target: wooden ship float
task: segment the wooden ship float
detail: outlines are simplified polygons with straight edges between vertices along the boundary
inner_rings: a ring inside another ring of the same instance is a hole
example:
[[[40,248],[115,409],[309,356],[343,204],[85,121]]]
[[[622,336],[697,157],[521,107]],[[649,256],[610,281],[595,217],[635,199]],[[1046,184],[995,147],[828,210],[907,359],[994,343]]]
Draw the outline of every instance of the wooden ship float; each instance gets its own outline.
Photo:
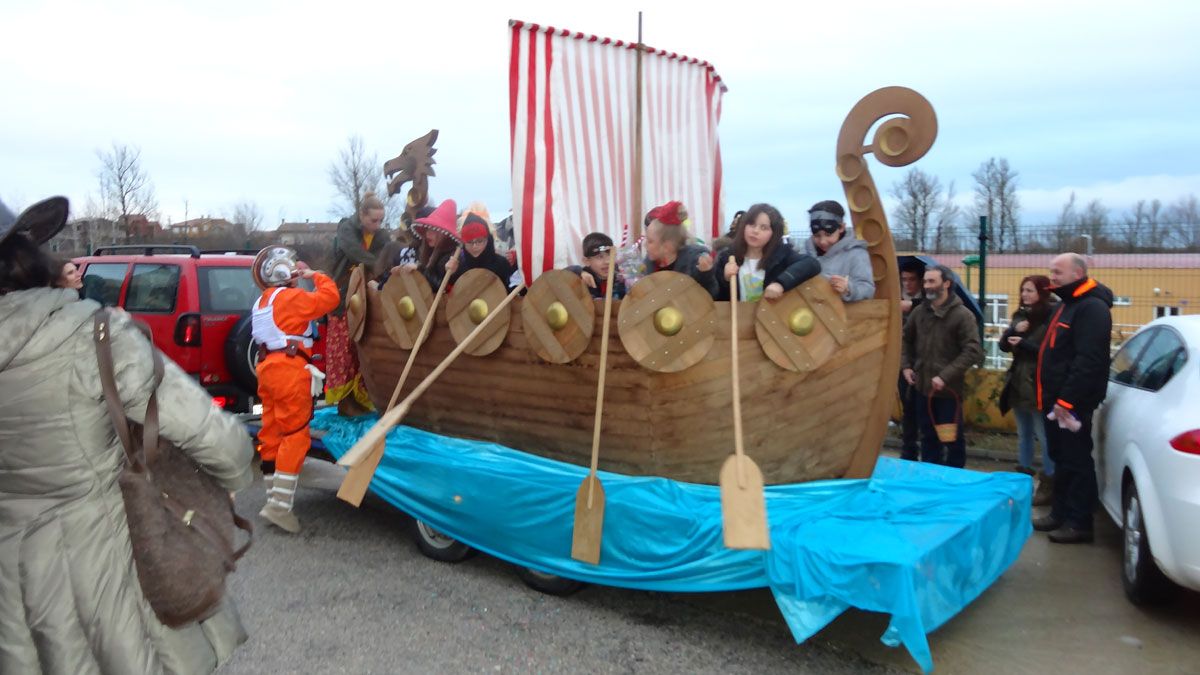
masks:
[[[855,235],[867,242],[877,290],[873,299],[845,304],[822,277],[814,278],[773,302],[740,303],[737,313],[745,451],[760,466],[767,484],[869,476],[880,451],[893,399],[900,356],[899,276],[894,245],[883,205],[864,158],[869,153],[885,166],[902,167],[922,158],[936,138],[937,119],[928,101],[910,89],[889,86],[865,97],[849,113],[838,136],[835,171],[843,186]],[[713,485],[733,446],[730,303],[713,301],[708,292],[686,275],[663,271],[640,279],[612,309],[599,468],[607,471]],[[577,275],[557,269],[538,276],[525,295],[508,304],[411,406],[403,423],[443,435],[495,442],[518,450],[584,466],[589,465],[599,370],[603,302],[593,300]],[[368,391],[379,410],[387,409],[435,294],[418,273],[395,275],[378,291],[367,284],[361,269],[354,271],[348,293],[349,321]],[[459,280],[436,309],[433,327],[417,354],[400,396],[407,396],[506,298],[505,284],[488,270],[472,270]],[[391,172],[414,182],[408,205],[425,202],[423,172],[393,164]],[[402,157],[432,157],[432,135],[413,142]]]

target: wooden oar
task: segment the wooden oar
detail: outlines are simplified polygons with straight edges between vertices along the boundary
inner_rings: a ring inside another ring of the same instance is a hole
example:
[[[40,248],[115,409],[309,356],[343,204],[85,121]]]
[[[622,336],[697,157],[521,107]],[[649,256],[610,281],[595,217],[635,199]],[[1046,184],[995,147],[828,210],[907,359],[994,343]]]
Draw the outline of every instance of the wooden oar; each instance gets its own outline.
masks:
[[[762,471],[744,452],[741,414],[738,357],[738,328],[737,311],[740,293],[740,280],[736,275],[731,281],[732,294],[730,302],[731,324],[731,343],[732,403],[734,423],[735,451],[723,464],[719,477],[722,505],[724,540],[726,547],[733,549],[770,549],[770,542],[767,526]]]
[[[603,322],[602,327],[599,378],[597,390],[590,469],[589,475],[583,480],[577,493],[571,555],[575,559],[593,564],[599,563],[605,506],[605,493],[597,475],[599,447],[602,417],[613,288],[615,284],[615,266],[616,252],[610,248],[610,262],[606,284]]]
[[[397,425],[407,413],[413,404],[492,322],[518,295],[525,288],[523,284],[519,284],[493,311],[489,311],[488,315],[399,405],[386,412],[367,433],[356,442],[348,452],[339,459],[338,465],[353,467],[367,461],[374,461],[373,467],[378,465],[379,458],[367,459],[376,454],[382,455],[383,447],[382,442],[389,431]],[[342,488],[348,492],[351,489],[343,484],[338,496],[349,502],[352,497],[360,503],[369,483],[370,475],[365,483],[356,484],[353,489],[358,491],[342,496]],[[371,476],[375,472],[372,467]]]
[[[340,499],[359,507],[383,453],[386,437],[376,452],[371,453],[365,460],[349,470],[340,487],[337,495]],[[385,412],[393,409],[414,363],[417,353],[430,332],[435,319],[436,312],[452,274],[447,273],[443,275],[439,288],[430,306],[426,317],[411,350],[405,366],[391,396]],[[457,258],[462,249],[461,245],[456,250],[453,258]]]

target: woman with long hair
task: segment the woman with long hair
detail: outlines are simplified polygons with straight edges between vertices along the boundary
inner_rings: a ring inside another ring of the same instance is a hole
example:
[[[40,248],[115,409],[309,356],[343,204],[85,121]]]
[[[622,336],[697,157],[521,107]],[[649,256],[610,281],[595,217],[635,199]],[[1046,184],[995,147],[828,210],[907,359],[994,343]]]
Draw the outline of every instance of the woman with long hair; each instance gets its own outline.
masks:
[[[339,414],[351,416],[369,413],[373,407],[363,381],[356,353],[352,346],[345,314],[346,296],[353,266],[364,264],[369,277],[379,255],[389,239],[387,231],[382,229],[385,205],[374,193],[368,192],[363,197],[359,207],[353,215],[340,220],[335,238],[332,277],[337,284],[340,298],[339,306],[329,316],[326,340],[326,402],[338,405]]]
[[[1045,426],[1038,408],[1035,383],[1038,353],[1054,308],[1049,278],[1043,275],[1031,275],[1022,279],[1020,286],[1020,305],[999,343],[1000,349],[1014,355],[999,402],[1002,413],[1012,410],[1018,430],[1019,454],[1018,471],[1038,477],[1033,500],[1033,505],[1048,505],[1052,498],[1054,463],[1048,454]],[[1033,468],[1033,444],[1035,437],[1041,446],[1043,471],[1037,475]]]

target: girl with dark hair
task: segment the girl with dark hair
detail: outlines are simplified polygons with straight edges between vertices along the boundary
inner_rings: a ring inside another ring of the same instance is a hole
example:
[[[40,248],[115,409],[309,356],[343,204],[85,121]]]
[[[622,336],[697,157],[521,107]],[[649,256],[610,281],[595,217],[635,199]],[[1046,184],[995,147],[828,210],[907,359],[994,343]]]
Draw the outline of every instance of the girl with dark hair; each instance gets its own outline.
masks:
[[[783,242],[784,222],[780,212],[769,204],[755,204],[746,212],[733,236],[733,243],[718,254],[716,265],[724,271],[716,280],[717,287],[714,296],[717,300],[730,300],[732,296],[730,280],[736,275],[738,279],[739,296],[742,301],[755,301],[761,298],[774,300],[803,282],[821,273],[821,265],[812,256],[796,252],[791,246]]]
[[[874,278],[865,242],[853,236],[848,236],[844,219],[845,211],[837,201],[827,200],[816,203],[809,211],[811,235],[805,242],[805,252],[819,260],[823,275],[828,279],[835,292],[839,294],[844,302],[853,302],[873,297],[875,291]]]
[[[1019,444],[1019,471],[1033,476],[1033,443],[1035,436],[1041,446],[1043,471],[1039,475],[1033,499],[1034,505],[1048,505],[1052,498],[1054,463],[1048,454],[1045,426],[1038,408],[1035,382],[1038,353],[1047,330],[1047,323],[1054,309],[1049,277],[1041,275],[1031,275],[1022,279],[1020,286],[1021,304],[1000,340],[999,349],[1012,354],[1013,358],[999,402],[1002,414],[1011,409],[1017,425]]]
[[[54,198],[38,203],[17,218],[0,203],[0,359],[0,457],[4,457],[0,473],[0,556],[0,671],[7,673],[210,673],[247,637],[229,592],[213,616],[173,629],[161,624],[145,599],[134,563],[119,476],[128,460],[110,420],[101,382],[94,336],[96,301],[80,299],[76,290],[53,287],[62,268],[38,247],[61,229],[69,212],[66,198]],[[253,449],[247,432],[232,416],[217,408],[199,383],[166,358],[157,391],[160,432],[226,490],[235,491],[251,485]],[[156,387],[152,344],[123,312],[110,312],[107,323],[120,406],[130,421],[144,423],[148,396]]]

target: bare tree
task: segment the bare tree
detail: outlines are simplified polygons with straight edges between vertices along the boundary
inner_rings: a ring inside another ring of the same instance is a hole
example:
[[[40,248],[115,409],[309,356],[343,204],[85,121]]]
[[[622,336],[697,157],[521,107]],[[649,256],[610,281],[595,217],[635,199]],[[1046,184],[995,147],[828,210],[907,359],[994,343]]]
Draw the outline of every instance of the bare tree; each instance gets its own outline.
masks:
[[[1149,216],[1146,200],[1140,200],[1135,203],[1133,210],[1125,216],[1119,224],[1119,229],[1122,243],[1126,252],[1134,252],[1138,247],[1146,246],[1147,227]]]
[[[980,168],[972,174],[976,182],[975,195],[977,215],[984,215],[988,217],[988,225],[995,242],[997,252],[1003,252],[1017,246],[1017,227],[1020,204],[1016,194],[1018,173],[1012,170],[1005,158],[997,159],[993,157],[981,164]]]
[[[367,155],[361,136],[353,135],[348,138],[346,146],[339,151],[338,158],[329,166],[329,178],[335,190],[337,200],[332,208],[333,213],[345,215],[348,209],[351,213],[357,213],[364,195],[368,192],[382,193],[382,165],[375,154]]]
[[[956,245],[957,233],[954,223],[962,217],[961,207],[955,202],[956,196],[955,184],[952,180],[947,187],[946,194],[936,215],[935,228],[933,243],[934,252],[941,253],[946,248]]]
[[[232,210],[232,215],[229,220],[234,224],[244,229],[246,233],[257,231],[261,225],[263,216],[258,206],[255,202],[247,200],[237,203]]]
[[[913,168],[899,181],[893,185],[891,193],[899,202],[892,213],[898,227],[909,234],[914,250],[921,251],[926,247],[931,220],[941,208],[941,185],[936,177],[925,173],[919,168]]]
[[[1103,246],[1105,237],[1109,229],[1110,223],[1110,209],[1104,206],[1100,199],[1092,199],[1079,215],[1079,234],[1085,234],[1090,236],[1095,247]]]
[[[1194,194],[1190,194],[1185,197],[1182,197],[1169,207],[1167,211],[1167,218],[1170,222],[1175,241],[1182,247],[1196,251],[1200,251],[1200,203]]]
[[[1053,237],[1051,242],[1053,250],[1060,252],[1069,250],[1078,235],[1080,227],[1079,215],[1076,206],[1076,194],[1072,192],[1068,200],[1062,208],[1054,226]]]
[[[125,228],[127,238],[134,235],[131,216],[152,217],[158,208],[153,186],[140,163],[140,148],[114,143],[110,152],[96,151],[102,165],[98,173],[101,200],[106,213]]]

